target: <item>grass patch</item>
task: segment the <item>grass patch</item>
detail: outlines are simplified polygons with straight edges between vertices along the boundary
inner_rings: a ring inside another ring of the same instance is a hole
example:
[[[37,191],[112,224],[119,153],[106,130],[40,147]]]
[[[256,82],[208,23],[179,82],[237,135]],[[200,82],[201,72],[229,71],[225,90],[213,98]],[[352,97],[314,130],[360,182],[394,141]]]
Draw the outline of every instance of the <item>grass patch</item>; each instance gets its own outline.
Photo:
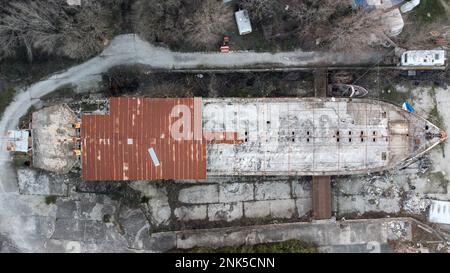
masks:
[[[93,112],[99,109],[99,105],[95,103],[82,103],[81,106],[81,111],[84,112]]]
[[[411,99],[411,92],[400,92],[392,85],[390,85],[383,88],[381,93],[379,97],[380,99],[391,102],[391,103],[402,104],[403,102]]]
[[[442,128],[444,124],[443,121],[443,119],[439,112],[436,103],[430,112],[427,119],[432,123],[440,128]]]
[[[59,99],[69,97],[73,97],[77,95],[77,94],[75,91],[76,86],[75,86],[72,84],[66,84],[58,88],[54,91],[42,97],[41,96],[41,100],[46,100]]]
[[[27,166],[27,163],[29,166],[30,161],[30,157],[28,154],[20,152],[14,152],[10,155],[12,155],[12,161],[14,166],[17,167]]]
[[[186,250],[177,250],[172,252],[204,253],[317,253],[318,251],[317,246],[313,244],[297,240],[288,240],[283,242],[271,243],[252,245],[247,245],[235,247],[212,248],[204,247],[197,247],[192,249]]]
[[[415,20],[422,23],[433,23],[440,20],[440,19],[444,19],[446,17],[446,13],[445,9],[439,0],[421,0],[421,3],[415,8],[411,11],[411,15],[410,18],[414,18],[414,20]]]
[[[12,101],[16,93],[16,90],[12,87],[7,87],[4,91],[0,92],[0,118],[3,114],[3,113],[7,107]]]
[[[246,97],[250,97],[252,96],[250,90],[242,88],[240,89],[236,89],[230,90],[230,91],[227,95],[230,97],[238,97],[242,98]]]
[[[45,203],[48,205],[55,204],[57,199],[57,196],[53,196],[53,195],[51,196],[46,196],[45,199]]]
[[[277,45],[272,42],[265,39],[262,31],[258,29],[254,29],[252,33],[245,35],[241,36],[237,31],[231,33],[227,33],[228,36],[230,36],[230,42],[231,50],[234,51],[246,50],[250,49],[257,52],[275,52],[278,48],[276,47],[284,47],[286,46],[281,44]]]
[[[446,179],[444,174],[441,172],[431,172],[433,173],[429,173],[428,176],[431,181],[434,181],[439,182],[440,186],[445,189],[447,189],[448,183],[449,185],[449,180]]]

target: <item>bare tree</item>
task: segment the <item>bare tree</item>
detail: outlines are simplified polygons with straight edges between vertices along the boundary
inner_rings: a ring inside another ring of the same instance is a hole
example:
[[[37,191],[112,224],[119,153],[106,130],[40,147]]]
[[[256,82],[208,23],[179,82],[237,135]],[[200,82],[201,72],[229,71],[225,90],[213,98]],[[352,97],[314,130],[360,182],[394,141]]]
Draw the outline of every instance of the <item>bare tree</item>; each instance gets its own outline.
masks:
[[[185,22],[186,38],[189,43],[196,47],[208,49],[208,48],[215,47],[217,44],[226,33],[235,27],[233,9],[229,6],[223,4],[222,0],[203,0],[200,5],[197,11],[193,14],[192,18],[187,18]]]
[[[153,42],[161,42],[175,49],[196,50],[209,50],[216,49],[223,35],[235,28],[234,22],[233,11],[231,7],[223,4],[223,0],[168,0],[164,1],[156,0],[137,0],[133,6],[133,12],[135,31],[148,41]]]
[[[19,1],[15,0],[9,2],[0,8],[0,58],[14,56],[18,50],[25,49],[29,60],[31,62],[36,54],[54,55],[72,58],[85,58],[97,52],[103,48],[103,40],[108,33],[111,19],[107,9],[104,9],[100,3],[96,1],[91,1],[82,6],[77,8],[68,6],[65,1],[55,0],[35,0]]]
[[[279,40],[288,39],[291,44],[299,44],[305,49],[323,49],[337,51],[344,51],[355,52],[368,50],[371,45],[375,41],[391,41],[384,33],[387,31],[383,20],[383,11],[375,11],[369,12],[362,10],[356,10],[352,8],[349,0],[323,0],[319,1],[305,0],[281,0],[277,1],[267,0],[240,0],[241,7],[249,10],[252,21],[263,30],[265,38],[269,40]]]
[[[334,51],[348,52],[357,53],[369,50],[372,45],[376,44],[380,45],[384,41],[391,41],[385,34],[387,30],[383,22],[383,11],[379,10],[375,10],[368,13],[360,11],[355,13],[340,20],[339,24],[335,25],[327,38],[327,42],[329,43],[329,48]]]

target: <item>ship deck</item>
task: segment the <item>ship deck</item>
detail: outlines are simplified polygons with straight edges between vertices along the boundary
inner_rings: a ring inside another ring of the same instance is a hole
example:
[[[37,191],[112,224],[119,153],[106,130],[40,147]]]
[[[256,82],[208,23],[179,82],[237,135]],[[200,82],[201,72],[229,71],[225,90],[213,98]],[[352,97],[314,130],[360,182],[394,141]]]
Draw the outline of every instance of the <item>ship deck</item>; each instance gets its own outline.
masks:
[[[235,132],[244,143],[226,144],[209,143],[207,147],[207,176],[216,175],[345,175],[371,172],[391,168],[403,161],[425,150],[440,141],[436,134],[440,133],[437,127],[418,116],[405,111],[394,105],[383,102],[363,99],[307,98],[291,98],[287,99],[273,98],[244,99],[238,98],[203,99],[203,132]],[[427,132],[436,136],[426,138]]]

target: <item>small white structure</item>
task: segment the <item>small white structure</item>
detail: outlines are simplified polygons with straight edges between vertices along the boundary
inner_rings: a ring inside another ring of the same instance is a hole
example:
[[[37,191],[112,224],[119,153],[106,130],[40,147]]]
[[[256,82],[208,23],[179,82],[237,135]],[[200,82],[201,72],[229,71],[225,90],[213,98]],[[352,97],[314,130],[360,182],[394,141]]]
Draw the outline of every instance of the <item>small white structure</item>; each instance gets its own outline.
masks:
[[[433,223],[445,224],[449,224],[450,226],[450,201],[449,201],[432,200],[429,212],[429,221]]]
[[[367,0],[365,1],[367,5],[373,7],[377,9],[388,9],[395,5],[396,3],[396,1],[393,2],[392,0]]]
[[[7,150],[11,152],[22,152],[27,153],[29,149],[30,145],[29,144],[29,140],[30,134],[28,130],[8,130],[7,135]]]
[[[81,4],[81,0],[66,0],[67,4],[71,6],[80,6]]]
[[[385,32],[387,36],[392,37],[399,35],[402,31],[404,27],[404,21],[399,9],[395,9],[385,13],[382,17],[382,22],[383,20],[386,29]]]
[[[235,13],[235,17],[240,35],[243,35],[248,34],[252,32],[252,29],[250,20],[249,15],[247,10],[240,10],[236,12]]]
[[[400,11],[403,13],[406,13],[412,10],[417,6],[420,4],[420,0],[410,0],[405,3],[400,7]]]
[[[410,50],[412,51],[407,51],[402,54],[401,59],[401,66],[416,66],[437,67],[446,66],[446,61],[445,50]]]

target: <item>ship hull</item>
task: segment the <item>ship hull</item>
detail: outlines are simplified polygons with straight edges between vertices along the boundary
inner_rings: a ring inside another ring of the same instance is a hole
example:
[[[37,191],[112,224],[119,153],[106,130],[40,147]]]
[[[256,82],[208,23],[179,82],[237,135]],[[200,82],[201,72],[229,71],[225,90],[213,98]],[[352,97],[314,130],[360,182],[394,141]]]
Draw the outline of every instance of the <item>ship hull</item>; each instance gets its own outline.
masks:
[[[285,99],[262,98],[258,99],[221,98],[219,99],[203,99],[203,132],[218,135],[225,132],[243,143],[217,143],[213,141],[207,146],[207,176],[258,175],[282,175],[293,176],[340,175],[361,174],[381,171],[398,167],[412,160],[445,139],[445,134],[435,125],[415,114],[404,111],[399,107],[385,102],[366,99],[305,98]]]

